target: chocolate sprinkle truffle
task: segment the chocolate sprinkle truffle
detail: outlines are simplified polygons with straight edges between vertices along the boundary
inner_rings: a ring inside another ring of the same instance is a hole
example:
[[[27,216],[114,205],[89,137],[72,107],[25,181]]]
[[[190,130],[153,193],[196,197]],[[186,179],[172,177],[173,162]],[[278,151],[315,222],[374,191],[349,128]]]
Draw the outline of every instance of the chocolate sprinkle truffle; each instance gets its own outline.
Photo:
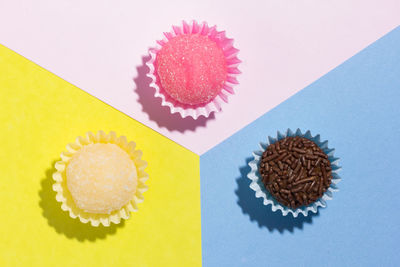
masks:
[[[259,169],[263,183],[272,196],[280,203],[290,208],[295,209],[301,206],[307,206],[313,203],[320,198],[329,187],[331,183],[332,175],[331,165],[327,155],[312,141],[306,138],[298,137],[287,137],[269,145],[263,154],[260,162]]]

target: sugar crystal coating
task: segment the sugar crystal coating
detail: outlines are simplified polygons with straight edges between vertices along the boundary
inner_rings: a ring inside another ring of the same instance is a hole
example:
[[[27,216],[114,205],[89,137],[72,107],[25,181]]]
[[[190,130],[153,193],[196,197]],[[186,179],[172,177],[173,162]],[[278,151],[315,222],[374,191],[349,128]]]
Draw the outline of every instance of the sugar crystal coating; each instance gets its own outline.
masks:
[[[66,169],[67,185],[75,203],[79,208],[87,212],[92,213],[108,214],[121,208],[131,200],[136,190],[137,184],[137,171],[134,163],[126,152],[118,146],[114,144],[99,144],[90,144],[83,147],[73,155]]]
[[[222,49],[212,40],[208,36],[204,36],[199,34],[186,34],[184,35],[179,35],[171,39],[161,48],[156,57],[155,67],[162,87],[172,98],[181,103],[191,105],[204,104],[209,102],[219,94],[227,78],[227,70],[225,57]]]

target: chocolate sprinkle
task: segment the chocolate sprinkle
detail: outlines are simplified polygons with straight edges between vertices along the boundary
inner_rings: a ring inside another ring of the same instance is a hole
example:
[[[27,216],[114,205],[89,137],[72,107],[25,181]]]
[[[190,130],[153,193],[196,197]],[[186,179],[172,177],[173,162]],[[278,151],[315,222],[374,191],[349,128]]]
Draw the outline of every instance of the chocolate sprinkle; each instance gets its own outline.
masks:
[[[321,197],[330,185],[332,177],[332,171],[328,157],[314,142],[306,138],[300,137],[287,137],[273,144],[268,146],[262,157],[259,169],[263,182],[266,188],[275,198],[280,203],[291,208],[296,208],[309,205]]]

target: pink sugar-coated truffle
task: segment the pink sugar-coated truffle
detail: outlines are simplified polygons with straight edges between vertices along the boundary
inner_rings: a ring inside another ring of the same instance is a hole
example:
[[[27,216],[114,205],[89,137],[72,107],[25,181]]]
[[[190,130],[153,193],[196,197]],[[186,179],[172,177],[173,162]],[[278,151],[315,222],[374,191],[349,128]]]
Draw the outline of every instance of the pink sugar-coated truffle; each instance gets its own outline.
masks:
[[[220,92],[227,78],[227,66],[225,57],[223,51],[216,43],[207,36],[196,34],[185,34],[176,36],[171,39],[161,48],[156,57],[155,67],[162,87],[172,98],[181,103],[191,105],[206,104],[216,97]]]

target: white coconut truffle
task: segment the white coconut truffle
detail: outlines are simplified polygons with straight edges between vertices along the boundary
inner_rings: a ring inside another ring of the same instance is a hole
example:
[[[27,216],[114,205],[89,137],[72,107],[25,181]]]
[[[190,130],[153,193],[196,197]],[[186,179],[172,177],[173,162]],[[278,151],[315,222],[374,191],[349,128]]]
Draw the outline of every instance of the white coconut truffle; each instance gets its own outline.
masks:
[[[120,209],[130,201],[133,197],[137,187],[137,171],[134,163],[128,153],[115,144],[106,144],[98,143],[96,144],[90,144],[85,146],[75,153],[73,155],[66,169],[66,174],[67,186],[77,207],[89,213],[103,214],[107,214]]]

